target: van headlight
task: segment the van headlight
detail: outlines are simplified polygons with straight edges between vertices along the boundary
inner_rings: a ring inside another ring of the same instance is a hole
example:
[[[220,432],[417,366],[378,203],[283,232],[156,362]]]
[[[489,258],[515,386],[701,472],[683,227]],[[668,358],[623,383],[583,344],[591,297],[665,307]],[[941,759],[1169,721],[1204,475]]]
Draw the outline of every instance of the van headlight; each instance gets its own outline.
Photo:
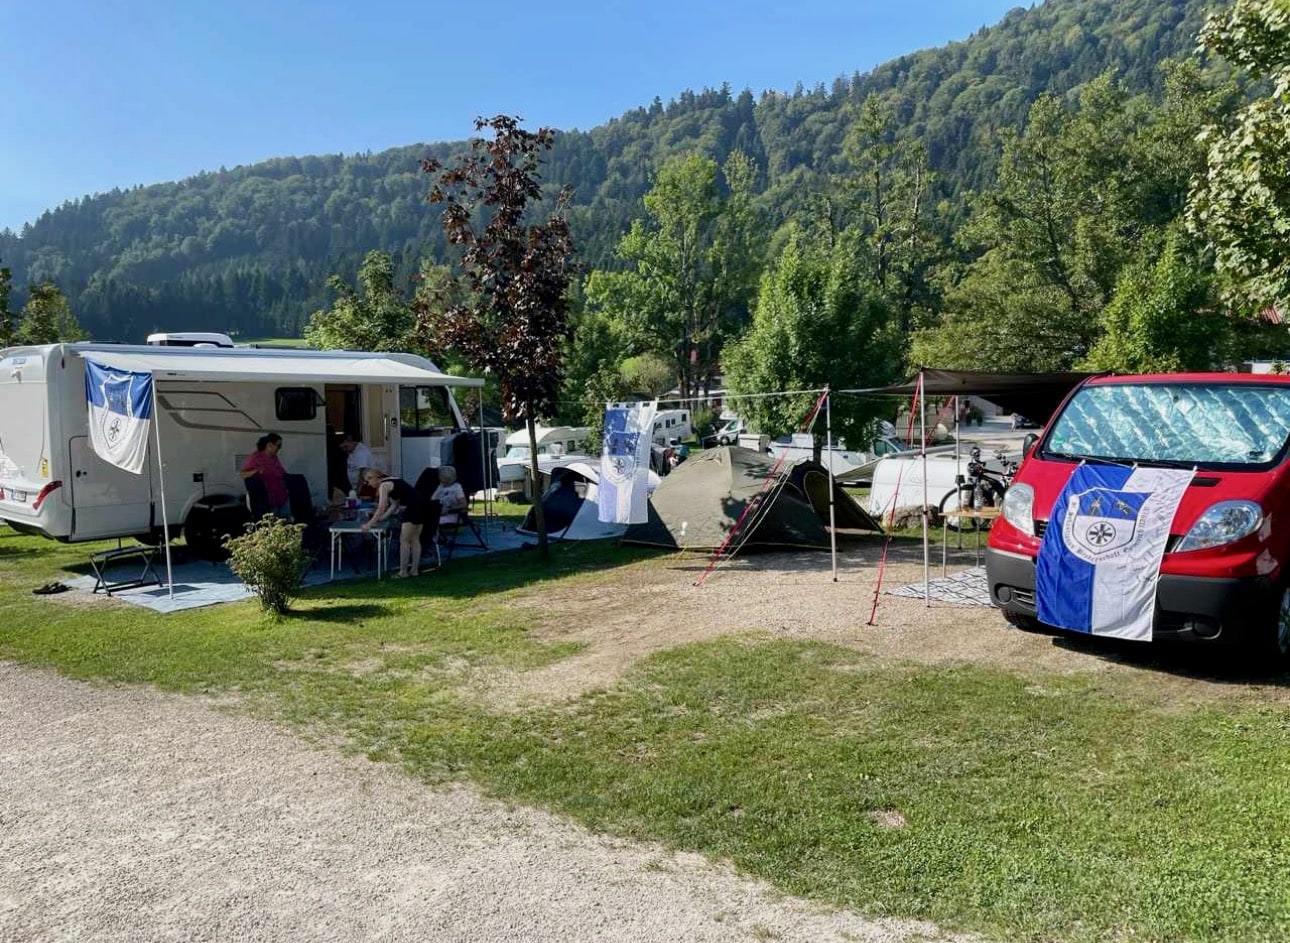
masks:
[[[1263,520],[1263,512],[1260,505],[1250,501],[1238,500],[1218,502],[1207,509],[1193,525],[1174,550],[1174,552],[1188,552],[1227,544],[1247,536],[1258,530]]]
[[[1002,515],[1010,524],[1023,533],[1030,536],[1034,535],[1033,517],[1034,491],[1030,485],[1014,482],[1005,491],[1002,507]]]

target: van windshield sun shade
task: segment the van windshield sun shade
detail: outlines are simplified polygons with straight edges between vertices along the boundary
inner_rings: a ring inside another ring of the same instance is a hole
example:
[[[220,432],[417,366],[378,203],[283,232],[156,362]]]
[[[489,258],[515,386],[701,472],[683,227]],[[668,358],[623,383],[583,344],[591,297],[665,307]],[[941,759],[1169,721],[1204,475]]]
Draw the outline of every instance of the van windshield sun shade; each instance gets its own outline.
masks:
[[[1049,454],[1121,461],[1161,462],[1230,467],[1265,466],[1276,460],[1285,446],[1290,425],[1290,385],[1216,384],[1110,384],[1084,387],[1073,397],[1054,424],[1044,448]]]

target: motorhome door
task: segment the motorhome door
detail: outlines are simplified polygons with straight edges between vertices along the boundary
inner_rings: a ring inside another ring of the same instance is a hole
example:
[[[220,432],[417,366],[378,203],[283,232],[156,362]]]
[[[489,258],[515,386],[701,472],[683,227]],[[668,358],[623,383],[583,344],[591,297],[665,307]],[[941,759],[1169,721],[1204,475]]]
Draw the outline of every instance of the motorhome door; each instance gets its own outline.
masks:
[[[149,533],[153,524],[151,503],[152,455],[150,450],[142,474],[134,474],[105,461],[94,452],[87,435],[70,438],[71,494],[73,513],[72,540]],[[157,526],[161,522],[158,509]]]

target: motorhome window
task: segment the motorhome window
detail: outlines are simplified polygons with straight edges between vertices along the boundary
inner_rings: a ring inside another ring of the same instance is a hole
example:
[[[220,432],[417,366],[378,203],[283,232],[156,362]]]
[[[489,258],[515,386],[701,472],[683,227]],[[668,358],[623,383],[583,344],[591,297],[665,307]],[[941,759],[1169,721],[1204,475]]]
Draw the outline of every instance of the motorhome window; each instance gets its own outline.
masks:
[[[278,421],[285,422],[309,421],[316,418],[321,399],[314,389],[307,387],[284,387],[275,389],[275,414]]]
[[[1100,459],[1125,462],[1154,462],[1224,468],[1268,466],[1279,459],[1286,447],[1290,420],[1290,385],[1220,384],[1174,384],[1113,384],[1083,387],[1071,400],[1054,423],[1044,448],[1047,454],[1062,457]]]
[[[400,415],[401,433],[405,436],[421,436],[438,435],[452,431],[456,426],[450,407],[447,387],[405,386],[400,388]]]

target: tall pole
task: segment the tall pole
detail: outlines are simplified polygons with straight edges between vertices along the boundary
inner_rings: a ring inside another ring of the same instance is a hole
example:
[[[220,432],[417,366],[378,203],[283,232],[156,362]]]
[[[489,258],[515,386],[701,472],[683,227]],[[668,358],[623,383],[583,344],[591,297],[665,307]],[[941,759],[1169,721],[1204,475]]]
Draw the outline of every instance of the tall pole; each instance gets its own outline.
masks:
[[[825,393],[827,463],[829,486],[829,524],[831,544],[832,578],[835,583],[838,579],[836,529],[835,518],[834,491],[835,487],[833,464],[833,442],[831,434],[831,395],[826,385]]]
[[[927,447],[925,371],[920,368],[919,379],[917,386],[921,409],[921,419],[920,448],[923,479],[922,523],[924,558],[924,595],[925,607],[930,608],[930,570],[929,513]]]
[[[172,562],[164,483],[164,463],[162,459],[161,444],[159,429],[160,425],[160,413],[156,406],[155,375],[154,378],[154,405],[152,421],[154,428],[156,447],[159,484],[161,494],[161,510],[163,522],[163,536],[165,544],[165,552],[169,598],[173,599],[173,577]]]
[[[477,407],[478,425],[480,437],[481,465],[484,488],[484,517],[485,527],[492,520],[493,512],[492,490],[496,485],[492,473],[488,457],[490,442],[490,435],[484,423],[483,400],[483,388],[479,387],[477,391]]]

